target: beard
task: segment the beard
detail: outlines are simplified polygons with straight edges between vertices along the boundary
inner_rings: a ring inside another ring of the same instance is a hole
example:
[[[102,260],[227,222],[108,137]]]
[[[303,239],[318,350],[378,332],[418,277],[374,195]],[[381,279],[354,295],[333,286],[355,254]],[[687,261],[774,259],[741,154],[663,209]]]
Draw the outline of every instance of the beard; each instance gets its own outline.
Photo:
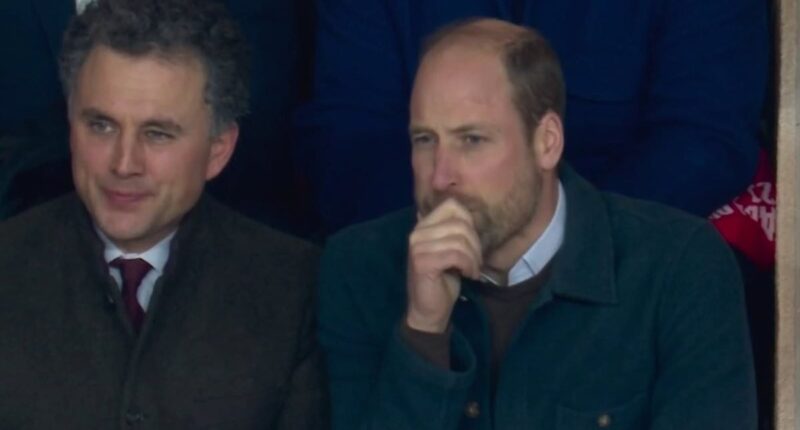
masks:
[[[423,196],[417,199],[419,211],[423,216],[427,215],[447,199],[453,198],[468,210],[472,216],[476,231],[481,244],[483,256],[489,255],[501,247],[525,228],[533,219],[538,207],[542,190],[541,173],[533,166],[530,171],[517,175],[511,188],[499,201],[491,204],[482,198],[457,192],[434,192],[428,196]]]

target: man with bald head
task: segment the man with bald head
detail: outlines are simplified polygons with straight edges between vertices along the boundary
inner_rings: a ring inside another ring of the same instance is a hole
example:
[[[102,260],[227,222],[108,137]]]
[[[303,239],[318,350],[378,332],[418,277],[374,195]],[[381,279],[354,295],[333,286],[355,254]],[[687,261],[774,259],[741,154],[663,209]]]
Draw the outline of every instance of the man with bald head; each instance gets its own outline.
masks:
[[[442,29],[430,39],[418,69],[410,104],[410,135],[416,206],[346,230],[331,239],[323,258],[320,297],[320,340],[326,352],[335,429],[579,429],[583,428],[650,429],[755,429],[754,377],[739,274],[731,253],[706,221],[660,205],[599,192],[560,160],[565,146],[563,126],[564,87],[558,60],[546,41],[532,30],[493,20],[473,20]]]

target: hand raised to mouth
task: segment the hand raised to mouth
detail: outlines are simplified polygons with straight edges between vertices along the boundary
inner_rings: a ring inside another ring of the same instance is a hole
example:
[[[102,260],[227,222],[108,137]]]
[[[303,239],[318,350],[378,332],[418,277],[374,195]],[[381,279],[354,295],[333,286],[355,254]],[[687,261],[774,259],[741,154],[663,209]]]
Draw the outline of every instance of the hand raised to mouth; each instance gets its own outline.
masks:
[[[443,333],[447,328],[453,307],[460,293],[461,277],[480,279],[482,262],[481,246],[472,217],[467,209],[453,198],[446,200],[426,216],[418,215],[419,220],[409,238],[407,276],[408,307],[406,313],[406,323],[413,329],[434,333]]]

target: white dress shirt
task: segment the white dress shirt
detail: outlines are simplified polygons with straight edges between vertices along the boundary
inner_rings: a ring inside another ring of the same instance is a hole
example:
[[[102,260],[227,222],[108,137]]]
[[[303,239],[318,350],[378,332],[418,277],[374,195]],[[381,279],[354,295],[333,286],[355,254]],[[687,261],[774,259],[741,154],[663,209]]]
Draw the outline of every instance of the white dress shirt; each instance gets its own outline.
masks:
[[[558,191],[558,200],[554,214],[550,222],[542,234],[516,263],[510,270],[508,274],[508,285],[512,286],[528,280],[540,272],[555,255],[560,248],[563,242],[566,218],[567,203],[563,187],[559,180]]]
[[[169,257],[170,248],[170,244],[176,232],[171,233],[154,246],[143,253],[126,253],[119,249],[100,229],[96,228],[97,233],[105,245],[104,258],[107,264],[115,259],[120,257],[124,259],[134,259],[139,258],[144,260],[150,264],[152,268],[145,276],[142,280],[137,292],[137,300],[144,311],[147,311],[149,303],[156,281],[160,278]],[[118,286],[121,290],[122,282],[120,269],[109,266],[109,273],[115,280]]]

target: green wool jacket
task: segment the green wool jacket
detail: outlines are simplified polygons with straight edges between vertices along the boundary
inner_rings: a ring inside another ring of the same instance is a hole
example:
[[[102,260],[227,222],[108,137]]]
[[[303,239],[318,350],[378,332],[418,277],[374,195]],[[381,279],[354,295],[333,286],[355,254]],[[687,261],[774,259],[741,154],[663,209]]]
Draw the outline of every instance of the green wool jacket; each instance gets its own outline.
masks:
[[[314,335],[312,295],[319,250],[302,242],[266,228],[240,216],[205,197],[189,212],[172,242],[168,263],[154,290],[141,334],[134,337],[117,288],[103,259],[103,247],[80,200],[72,194],[32,210],[0,225],[0,429],[17,429],[320,429],[327,428],[327,394],[321,370],[322,362]]]
[[[566,194],[567,214],[564,243],[552,262],[552,271],[513,338],[501,366],[494,396],[491,391],[489,322],[472,283],[465,280],[452,316],[451,369],[442,369],[424,360],[397,335],[406,304],[405,279],[408,234],[415,224],[414,210],[407,210],[345,230],[331,240],[323,256],[320,277],[320,341],[324,350],[331,385],[333,428],[337,430],[367,429],[468,430],[567,429],[739,430],[756,428],[754,373],[740,275],[731,252],[707,222],[667,207],[599,192],[565,166],[560,175]]]

